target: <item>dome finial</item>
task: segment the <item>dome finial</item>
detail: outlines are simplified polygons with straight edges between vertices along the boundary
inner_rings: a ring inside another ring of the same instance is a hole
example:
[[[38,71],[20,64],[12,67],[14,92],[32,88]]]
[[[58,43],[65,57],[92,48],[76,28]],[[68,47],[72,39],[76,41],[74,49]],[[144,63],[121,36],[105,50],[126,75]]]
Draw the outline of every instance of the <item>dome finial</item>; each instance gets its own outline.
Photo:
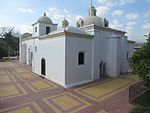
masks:
[[[93,1],[91,0],[91,7],[89,9],[89,16],[96,16],[96,11],[97,11],[93,5]]]
[[[65,17],[64,20],[62,22],[62,28],[68,27],[69,25],[69,23],[66,19]]]
[[[93,1],[91,0],[91,8],[93,5]]]
[[[46,16],[46,12],[44,12],[43,16]]]

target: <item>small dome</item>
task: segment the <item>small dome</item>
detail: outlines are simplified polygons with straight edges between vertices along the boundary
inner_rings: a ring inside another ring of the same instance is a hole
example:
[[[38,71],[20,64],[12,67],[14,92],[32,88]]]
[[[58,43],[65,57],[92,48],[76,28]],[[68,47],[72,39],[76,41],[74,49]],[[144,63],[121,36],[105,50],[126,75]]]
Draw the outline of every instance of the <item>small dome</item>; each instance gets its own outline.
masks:
[[[43,16],[39,18],[37,22],[42,23],[49,24],[53,24],[51,19],[45,15],[47,14],[45,12]]]
[[[62,26],[63,28],[69,26],[69,22],[64,18],[64,20],[62,22]]]
[[[104,24],[102,23],[104,23],[102,18],[97,16],[88,16],[84,18],[83,19],[83,26],[88,26],[86,25],[94,24],[98,26],[104,26]]]
[[[32,34],[28,33],[24,33],[23,36],[23,38],[27,38],[32,36]]]

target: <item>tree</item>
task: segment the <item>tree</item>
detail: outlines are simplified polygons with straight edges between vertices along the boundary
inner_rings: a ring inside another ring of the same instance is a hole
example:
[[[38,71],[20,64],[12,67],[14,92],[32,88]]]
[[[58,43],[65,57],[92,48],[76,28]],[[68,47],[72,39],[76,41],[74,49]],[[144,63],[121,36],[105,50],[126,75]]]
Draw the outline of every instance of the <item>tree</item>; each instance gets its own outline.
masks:
[[[134,73],[138,75],[139,75],[139,77],[143,79],[146,83],[146,85],[149,85],[150,69],[150,34],[146,36],[148,37],[146,44],[145,42],[144,46],[139,49],[135,52],[134,53],[132,57],[131,57],[129,61],[130,63],[131,69],[132,67],[133,73]]]
[[[1,27],[0,30],[0,40],[1,38],[0,43],[0,58],[7,56],[14,56],[18,55],[19,47],[19,33],[13,30],[15,29],[12,27]]]
[[[2,59],[4,57],[8,56],[7,52],[8,54],[8,52],[6,43],[4,42],[2,38],[0,38],[0,59]]]

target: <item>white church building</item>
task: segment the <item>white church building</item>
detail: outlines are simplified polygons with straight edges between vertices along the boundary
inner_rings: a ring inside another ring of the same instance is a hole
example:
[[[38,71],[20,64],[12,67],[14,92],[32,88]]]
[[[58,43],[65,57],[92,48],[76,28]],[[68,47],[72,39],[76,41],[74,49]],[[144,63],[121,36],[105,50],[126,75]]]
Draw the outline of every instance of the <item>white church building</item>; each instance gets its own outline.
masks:
[[[45,14],[41,17],[33,24],[32,23],[33,29],[33,34],[25,33],[20,39],[20,63],[26,64],[28,65],[32,65],[32,71],[37,74],[43,76],[48,79],[66,88],[90,82],[95,80],[100,79],[105,76],[114,77],[120,76],[123,72],[124,73],[128,72],[129,66],[128,62],[128,58],[132,55],[133,50],[132,46],[128,43],[127,36],[125,36],[126,32],[110,28],[108,20],[104,19],[100,17],[96,16],[96,10],[94,6],[91,6],[89,9],[88,16],[78,20],[76,23],[76,27],[69,26],[69,23],[65,18],[62,22],[62,27],[60,28],[57,27],[58,24],[54,24],[50,18]]]

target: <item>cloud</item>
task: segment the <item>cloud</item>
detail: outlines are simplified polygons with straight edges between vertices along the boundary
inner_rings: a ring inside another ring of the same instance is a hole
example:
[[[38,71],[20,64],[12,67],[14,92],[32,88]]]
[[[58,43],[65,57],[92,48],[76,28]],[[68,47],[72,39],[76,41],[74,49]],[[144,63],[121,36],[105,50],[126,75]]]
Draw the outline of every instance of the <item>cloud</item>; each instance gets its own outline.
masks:
[[[119,23],[120,22],[116,19],[114,19],[110,25],[111,28],[117,29],[121,29],[122,26],[123,28],[123,24]]]
[[[16,9],[20,12],[27,13],[34,13],[34,11],[32,9],[28,8],[27,9],[23,8],[18,8]]]
[[[134,30],[134,26],[138,23],[134,21],[130,21],[128,22],[127,22],[126,26],[126,30],[127,34],[125,35],[127,35],[129,40],[133,40],[141,43],[142,41],[142,43],[146,41],[146,37],[145,39],[144,34],[141,30],[141,32],[135,32]]]
[[[142,25],[142,28],[146,29],[150,29],[150,23],[144,23],[146,24]]]
[[[22,25],[16,24],[12,24],[8,25],[4,24],[0,26],[1,27],[14,27],[14,29],[16,32],[20,32],[22,34],[27,32],[28,33],[32,33],[33,31],[32,30],[32,26],[28,25],[20,24]]]
[[[127,35],[129,40],[133,40],[137,42],[142,43],[146,42],[146,37],[144,37],[144,33],[137,33],[130,31],[131,32],[127,32]]]
[[[123,14],[123,11],[121,10],[116,10],[112,12],[112,13],[113,16],[117,15],[118,16]]]
[[[150,0],[145,0],[148,2],[150,2]]]
[[[131,21],[127,23],[126,26],[126,32],[130,33],[134,26],[135,24],[136,26],[136,22],[135,21]]]
[[[126,15],[127,20],[131,21],[137,19],[139,17],[137,13],[131,13]]]
[[[149,19],[145,19],[144,22],[147,22],[145,23],[150,22],[150,20]]]
[[[118,5],[117,4],[117,2],[112,0],[97,0],[100,4],[111,7],[112,6]]]
[[[65,18],[69,21],[69,25],[75,25],[77,20],[80,18],[82,18],[82,16],[81,15],[77,15],[73,14],[66,9],[62,10],[55,7],[50,7],[52,8],[48,8],[47,12],[46,10],[47,15],[50,15],[50,17],[53,21],[54,23],[58,23],[59,26],[61,26],[61,21]]]
[[[127,23],[127,26],[132,26],[136,25],[136,22],[135,21],[131,21]]]
[[[123,6],[124,5],[130,4],[135,2],[135,0],[119,0],[117,5]]]
[[[130,4],[135,2],[135,0],[116,0],[118,1],[114,0],[97,0],[100,4],[108,6],[119,6],[117,5],[121,6]]]
[[[101,6],[96,8],[97,10],[97,15],[100,16],[104,16],[110,12],[111,10],[109,7],[105,6]]]
[[[112,0],[97,0],[98,2],[102,4],[110,2],[112,2]]]
[[[144,15],[145,18],[149,18],[150,16],[150,10],[148,10]]]

